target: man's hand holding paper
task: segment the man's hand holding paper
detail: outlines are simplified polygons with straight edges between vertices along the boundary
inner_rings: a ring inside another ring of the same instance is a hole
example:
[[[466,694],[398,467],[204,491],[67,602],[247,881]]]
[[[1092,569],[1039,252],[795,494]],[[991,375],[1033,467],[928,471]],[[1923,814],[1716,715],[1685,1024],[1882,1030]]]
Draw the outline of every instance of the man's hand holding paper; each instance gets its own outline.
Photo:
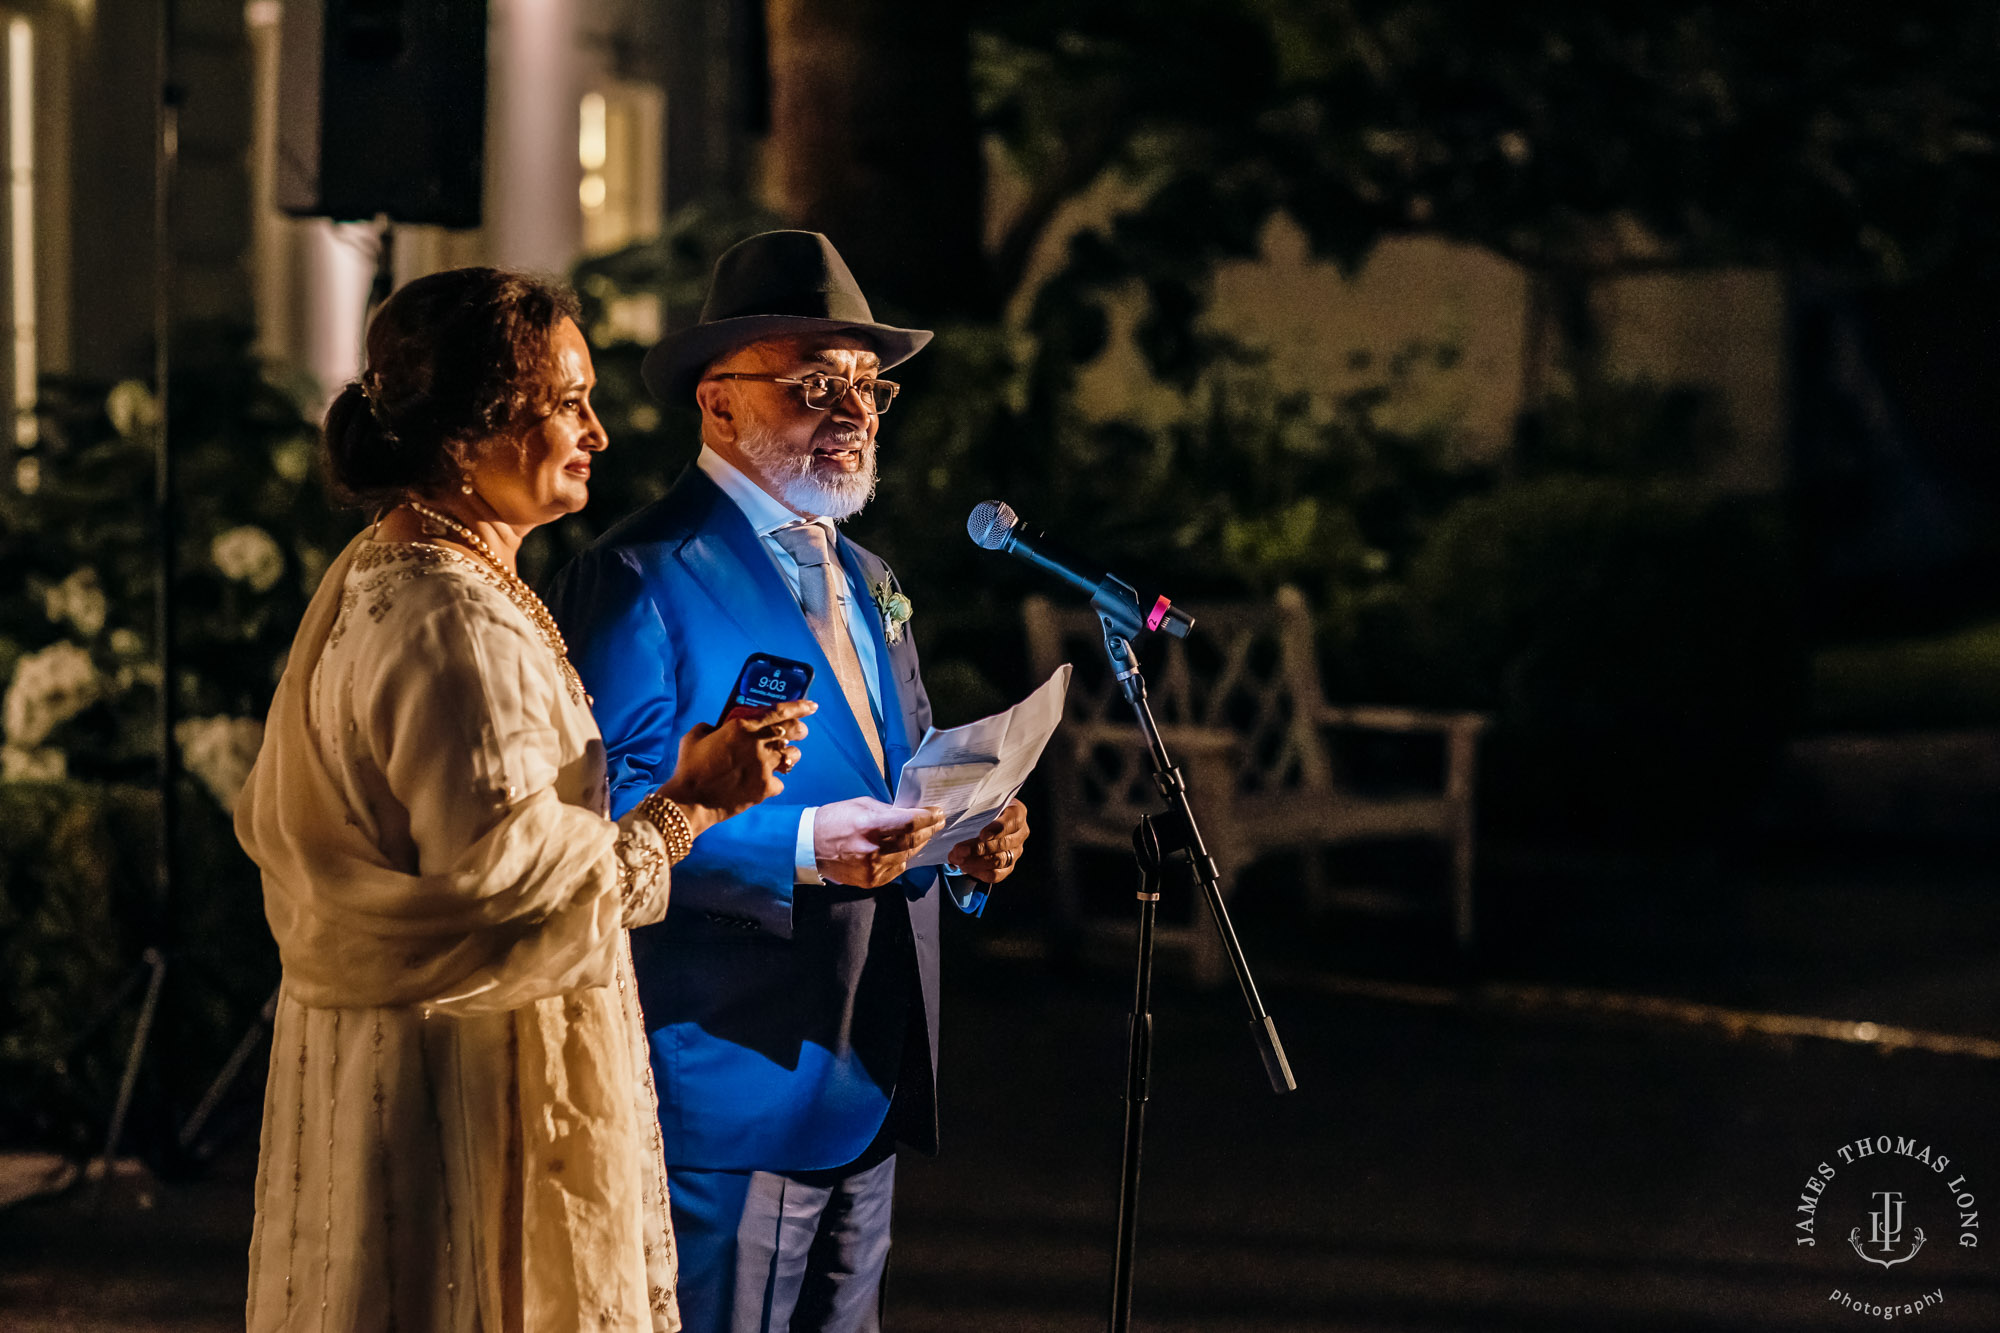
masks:
[[[891,806],[866,796],[818,807],[813,830],[815,856],[820,876],[830,882],[871,889],[890,883],[910,864],[910,858],[942,828],[942,817],[937,810]]]
[[[983,828],[977,838],[961,842],[952,848],[947,864],[989,884],[997,884],[1011,874],[1025,845],[1029,832],[1025,804],[1014,798],[1002,811],[1000,817]]]
[[[1071,668],[1065,664],[1027,698],[1009,710],[961,727],[931,732],[904,766],[894,801],[898,807],[928,806],[944,812],[944,827],[911,859],[910,865],[950,865],[990,884],[1010,875],[1028,835],[1025,807],[1015,798],[1061,719]]]

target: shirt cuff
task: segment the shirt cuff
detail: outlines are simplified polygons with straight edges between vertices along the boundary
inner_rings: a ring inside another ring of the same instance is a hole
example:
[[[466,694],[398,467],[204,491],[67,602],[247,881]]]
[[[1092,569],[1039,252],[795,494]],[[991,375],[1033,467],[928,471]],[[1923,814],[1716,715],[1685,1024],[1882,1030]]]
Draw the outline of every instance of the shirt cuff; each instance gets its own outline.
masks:
[[[823,880],[817,868],[814,834],[817,806],[809,806],[802,809],[795,842],[794,862],[795,866],[795,884],[821,884]]]
[[[961,911],[975,917],[982,916],[992,887],[984,882],[961,874],[956,876],[949,874],[941,881],[947,892]]]

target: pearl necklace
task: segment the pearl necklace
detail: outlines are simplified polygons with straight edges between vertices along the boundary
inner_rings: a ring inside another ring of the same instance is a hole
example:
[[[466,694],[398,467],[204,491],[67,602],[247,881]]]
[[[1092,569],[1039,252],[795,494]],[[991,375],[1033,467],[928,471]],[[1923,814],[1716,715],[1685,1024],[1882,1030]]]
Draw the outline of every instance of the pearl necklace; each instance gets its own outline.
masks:
[[[518,574],[503,564],[486,541],[473,530],[451,517],[414,500],[405,502],[411,510],[430,523],[442,526],[486,561],[501,578],[503,590],[532,623],[555,654],[572,696],[589,705],[595,701],[584,688],[581,678],[568,657],[566,641],[552,615],[537,594]]]

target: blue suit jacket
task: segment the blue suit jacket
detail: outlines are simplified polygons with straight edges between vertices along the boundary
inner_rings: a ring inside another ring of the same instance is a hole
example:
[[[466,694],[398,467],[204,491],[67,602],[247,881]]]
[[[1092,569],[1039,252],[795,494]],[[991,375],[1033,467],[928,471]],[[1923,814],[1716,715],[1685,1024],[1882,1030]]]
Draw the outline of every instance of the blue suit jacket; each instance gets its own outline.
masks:
[[[835,885],[794,887],[794,854],[801,809],[863,795],[890,800],[895,777],[932,720],[911,635],[891,646],[874,623],[888,779],[877,769],[831,668],[789,587],[741,511],[707,476],[690,466],[665,498],[622,521],[557,576],[549,597],[605,738],[613,814],[623,814],[672,773],[681,734],[720,715],[747,655],[763,651],[814,665],[810,733],[782,794],[706,831],[674,872],[666,920],[632,934],[669,1165],[705,1169],[794,1171],[837,1167],[857,1158],[881,1129],[899,1074],[905,1085],[897,1130],[910,1145],[935,1152],[939,873],[924,868],[876,892]],[[891,576],[880,559],[842,538],[839,553],[859,596]]]

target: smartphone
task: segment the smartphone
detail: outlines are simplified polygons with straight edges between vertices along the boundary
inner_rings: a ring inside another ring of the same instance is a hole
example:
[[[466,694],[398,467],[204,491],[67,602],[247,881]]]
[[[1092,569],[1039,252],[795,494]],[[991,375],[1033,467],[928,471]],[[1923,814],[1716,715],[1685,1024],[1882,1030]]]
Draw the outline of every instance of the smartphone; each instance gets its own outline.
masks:
[[[807,664],[769,654],[753,653],[746,660],[718,722],[718,726],[734,717],[756,713],[780,703],[803,699],[814,676],[814,668]]]

